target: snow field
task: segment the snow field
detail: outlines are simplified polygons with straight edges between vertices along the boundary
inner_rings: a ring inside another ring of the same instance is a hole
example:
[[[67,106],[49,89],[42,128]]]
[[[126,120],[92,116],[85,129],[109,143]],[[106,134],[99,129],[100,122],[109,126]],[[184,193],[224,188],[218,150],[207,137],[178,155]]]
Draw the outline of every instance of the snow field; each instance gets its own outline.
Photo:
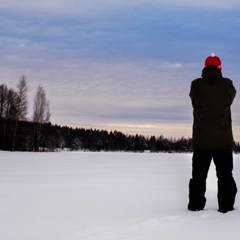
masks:
[[[235,211],[223,214],[217,212],[217,187],[214,166],[212,165],[209,173],[206,196],[208,200],[204,211],[196,212],[187,212],[188,192],[188,183],[191,176],[191,154],[137,153],[109,153],[71,152],[49,153],[34,153],[0,152],[0,239],[9,240],[124,240],[154,240],[161,239],[178,240],[239,239],[238,227],[240,222],[239,205],[239,197],[236,198]],[[238,186],[240,183],[240,156],[234,155],[234,176]]]

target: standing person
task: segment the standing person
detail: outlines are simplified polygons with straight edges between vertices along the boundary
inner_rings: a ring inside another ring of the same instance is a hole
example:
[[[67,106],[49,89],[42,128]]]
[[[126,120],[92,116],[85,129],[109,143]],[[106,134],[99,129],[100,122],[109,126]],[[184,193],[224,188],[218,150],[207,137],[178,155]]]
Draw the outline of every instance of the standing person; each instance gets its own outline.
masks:
[[[193,131],[192,146],[193,150],[192,165],[192,177],[189,184],[189,199],[188,210],[193,211],[203,210],[206,202],[205,194],[206,190],[206,179],[212,158],[216,167],[216,172],[218,180],[218,211],[224,213],[234,210],[234,204],[237,191],[236,184],[232,175],[233,165],[233,155],[232,151],[233,145],[232,122],[231,117],[231,111],[230,107],[236,95],[236,91],[231,80],[222,76],[222,67],[220,58],[213,54],[205,59],[205,66],[202,71],[202,77],[194,80],[191,85],[190,96],[192,102],[194,119],[193,124]]]

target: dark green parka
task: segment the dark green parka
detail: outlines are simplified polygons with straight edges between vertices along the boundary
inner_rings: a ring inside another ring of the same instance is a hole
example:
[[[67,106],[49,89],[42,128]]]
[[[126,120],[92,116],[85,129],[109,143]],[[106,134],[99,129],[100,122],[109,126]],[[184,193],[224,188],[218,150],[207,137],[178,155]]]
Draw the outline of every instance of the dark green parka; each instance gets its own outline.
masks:
[[[236,91],[231,80],[223,77],[221,71],[215,65],[211,65],[206,67],[202,71],[202,78],[195,79],[191,84],[190,97],[192,101],[194,121],[193,122],[193,140],[192,145],[193,149],[231,149],[233,146],[232,121],[231,118],[231,109],[230,107],[233,101],[236,94]]]

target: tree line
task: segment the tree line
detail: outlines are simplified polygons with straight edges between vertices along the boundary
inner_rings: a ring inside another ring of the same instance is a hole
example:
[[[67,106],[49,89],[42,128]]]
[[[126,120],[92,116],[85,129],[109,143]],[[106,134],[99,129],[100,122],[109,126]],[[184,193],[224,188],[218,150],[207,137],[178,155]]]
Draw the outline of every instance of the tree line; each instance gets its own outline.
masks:
[[[45,151],[70,150],[74,151],[78,150],[89,151],[124,151],[141,152],[145,151],[156,152],[191,152],[191,138],[182,137],[177,139],[175,138],[166,138],[163,136],[153,136],[147,137],[139,134],[133,135],[125,134],[119,131],[110,131],[94,129],[74,128],[66,126],[52,125],[50,121],[50,109],[44,88],[39,84],[34,99],[32,116],[28,119],[27,117],[29,105],[27,95],[28,90],[26,76],[22,75],[19,79],[16,90],[8,87],[4,84],[0,85],[0,150],[16,151]],[[234,151],[240,152],[240,144],[235,142]]]
[[[31,119],[27,119],[28,109],[29,105],[27,95],[28,89],[26,77],[24,74],[19,79],[16,89],[8,88],[7,85],[3,84],[0,85],[0,149],[5,150],[9,150],[13,151],[18,150],[27,150],[38,151],[40,147],[40,142],[42,130],[42,125],[50,121],[50,113],[49,102],[46,97],[46,93],[44,89],[41,85],[38,86],[37,91],[34,98],[33,110],[33,114]]]
[[[13,136],[15,125],[15,121],[8,121],[7,128],[7,133],[4,139],[2,134],[0,141],[1,142],[0,149],[4,150],[27,151],[59,151],[63,150],[76,151],[80,150],[87,151],[122,151],[141,152],[145,151],[158,152],[191,152],[191,139],[186,139],[183,137],[180,139],[164,138],[163,136],[157,137],[153,136],[147,137],[138,134],[134,135],[125,134],[119,131],[110,131],[94,129],[77,128],[73,128],[66,126],[52,125],[50,122],[41,124],[40,134],[36,139],[36,123],[31,121],[19,121],[18,124],[17,133],[15,139],[15,149],[12,148]],[[5,123],[5,119],[0,119],[0,124],[1,130]],[[36,144],[36,140],[38,140],[38,145]]]

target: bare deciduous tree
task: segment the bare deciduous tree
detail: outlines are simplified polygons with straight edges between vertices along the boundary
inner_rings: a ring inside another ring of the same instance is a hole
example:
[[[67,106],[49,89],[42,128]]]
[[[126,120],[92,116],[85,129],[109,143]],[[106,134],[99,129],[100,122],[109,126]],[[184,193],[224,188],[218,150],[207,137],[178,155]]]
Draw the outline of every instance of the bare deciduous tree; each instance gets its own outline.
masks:
[[[0,145],[3,150],[5,145],[6,129],[6,111],[7,107],[8,93],[8,89],[6,85],[5,84],[1,84],[3,85],[0,85],[0,118],[1,122],[0,129],[1,136],[0,137]]]
[[[17,86],[18,94],[18,102],[17,106],[18,110],[18,120],[23,121],[21,120],[26,120],[26,118],[28,111],[28,105],[27,92],[28,90],[26,76],[24,75],[22,75],[19,80],[19,82]]]
[[[42,86],[40,85],[39,84],[34,100],[34,110],[33,115],[34,129],[33,146],[34,150],[38,151],[39,149],[39,145],[41,134],[41,125],[50,121],[50,113],[49,102],[46,97],[46,93]]]
[[[26,77],[27,76],[23,75],[19,78],[19,82],[17,86],[17,96],[16,109],[16,113],[15,122],[13,139],[12,148],[13,152],[15,149],[15,145],[17,130],[18,125],[18,121],[26,120],[26,118],[28,110],[28,106],[27,93],[28,89],[27,84]]]
[[[12,133],[9,128],[10,122],[15,120],[17,116],[17,100],[18,102],[17,94],[14,89],[8,89],[6,85],[1,85],[0,88],[0,116],[1,124],[0,128],[1,136],[1,145],[3,149],[5,149],[6,143],[10,138]]]
[[[7,120],[15,120],[17,117],[17,105],[18,97],[16,91],[13,89],[9,89],[8,91],[7,98],[6,111],[5,116]]]
[[[0,85],[0,118],[5,118],[7,101],[8,91],[8,89],[6,85],[5,84],[1,84],[3,85]]]

